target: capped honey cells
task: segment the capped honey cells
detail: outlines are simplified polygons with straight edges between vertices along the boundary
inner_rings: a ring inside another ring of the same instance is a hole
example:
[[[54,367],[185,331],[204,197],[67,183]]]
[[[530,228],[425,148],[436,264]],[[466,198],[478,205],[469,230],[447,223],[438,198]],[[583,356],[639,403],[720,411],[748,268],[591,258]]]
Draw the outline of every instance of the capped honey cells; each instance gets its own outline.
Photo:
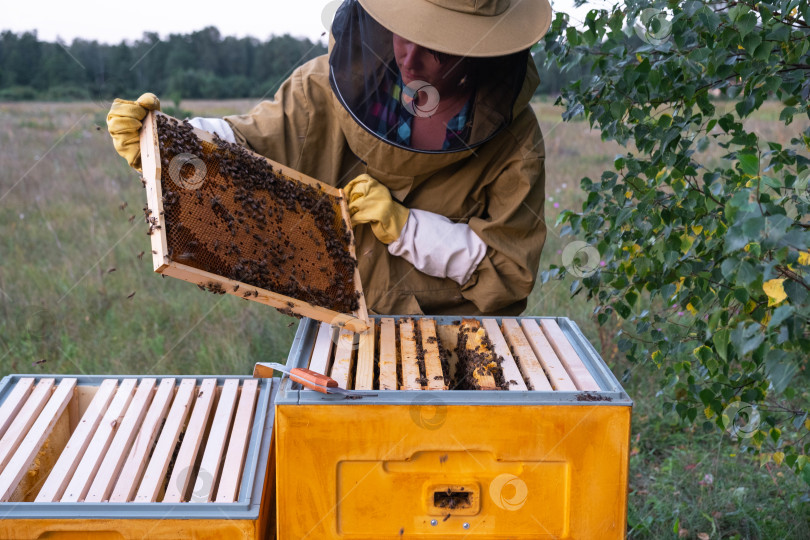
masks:
[[[162,115],[156,115],[160,151],[163,216],[169,260],[338,312],[347,313],[357,309],[359,296],[354,281],[356,261],[351,252],[352,236],[341,213],[339,197],[287,176],[259,156],[240,146],[215,137],[213,142],[200,139],[190,124]],[[212,293],[225,292],[216,287],[204,287]]]

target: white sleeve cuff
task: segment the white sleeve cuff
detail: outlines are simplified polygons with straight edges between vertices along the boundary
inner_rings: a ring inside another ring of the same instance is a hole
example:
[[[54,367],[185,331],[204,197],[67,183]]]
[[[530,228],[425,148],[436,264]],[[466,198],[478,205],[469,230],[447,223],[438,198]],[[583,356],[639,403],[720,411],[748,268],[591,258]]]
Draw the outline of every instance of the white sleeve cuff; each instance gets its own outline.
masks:
[[[219,118],[210,118],[196,117],[189,120],[189,123],[196,128],[216,134],[225,141],[232,143],[236,143],[236,141],[233,130],[227,122]]]
[[[486,253],[487,246],[467,224],[455,223],[443,216],[423,210],[411,209],[408,218],[399,238],[387,246],[391,255],[402,257],[423,273],[436,277],[449,278],[462,285],[468,281]]]

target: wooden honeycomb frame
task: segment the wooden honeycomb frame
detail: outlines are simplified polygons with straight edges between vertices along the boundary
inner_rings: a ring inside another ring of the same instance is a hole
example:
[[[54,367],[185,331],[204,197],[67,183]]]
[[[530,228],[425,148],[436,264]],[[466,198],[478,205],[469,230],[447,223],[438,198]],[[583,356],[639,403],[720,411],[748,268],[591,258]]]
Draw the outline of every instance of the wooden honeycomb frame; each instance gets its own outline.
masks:
[[[166,275],[187,281],[214,292],[227,293],[271,306],[286,314],[294,316],[304,316],[346,328],[354,332],[364,332],[368,326],[368,316],[358,270],[355,264],[353,280],[357,296],[357,309],[348,313],[342,313],[329,308],[236,280],[191,266],[171,257],[164,214],[164,196],[162,182],[161,146],[159,141],[157,116],[163,113],[149,112],[144,120],[140,135],[142,168],[147,198],[147,220],[151,220],[150,227],[154,271]],[[345,227],[351,240],[346,248],[352,259],[356,261],[351,225],[347,204],[342,190],[323,184],[312,178],[264,157],[251,152],[255,156],[267,162],[275,173],[286,179],[312,187],[339,200],[340,212]],[[221,143],[210,133],[194,128],[193,133],[201,140],[217,145]]]

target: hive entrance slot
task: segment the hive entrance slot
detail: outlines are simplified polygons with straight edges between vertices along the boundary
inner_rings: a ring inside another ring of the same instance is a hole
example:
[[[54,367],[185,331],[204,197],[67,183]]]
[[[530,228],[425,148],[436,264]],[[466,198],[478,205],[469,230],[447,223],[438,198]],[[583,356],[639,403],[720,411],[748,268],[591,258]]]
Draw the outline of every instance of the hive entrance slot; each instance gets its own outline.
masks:
[[[433,506],[437,508],[452,509],[469,508],[472,504],[472,492],[460,490],[457,491],[450,488],[440,491],[435,491],[433,494]]]

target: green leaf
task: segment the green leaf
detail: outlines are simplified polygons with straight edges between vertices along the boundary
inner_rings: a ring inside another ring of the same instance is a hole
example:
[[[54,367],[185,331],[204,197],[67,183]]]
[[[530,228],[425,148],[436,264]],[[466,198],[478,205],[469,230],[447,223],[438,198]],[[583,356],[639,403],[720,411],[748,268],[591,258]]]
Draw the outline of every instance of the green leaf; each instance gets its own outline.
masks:
[[[728,329],[723,329],[714,333],[712,340],[714,346],[716,351],[723,361],[728,361],[727,353],[729,342],[729,337],[730,335]]]
[[[757,19],[754,13],[749,12],[739,18],[736,22],[736,27],[739,29],[741,36],[747,35],[754,27],[756,25]]]
[[[745,216],[740,218],[745,220],[742,223],[742,230],[748,242],[755,241],[759,239],[766,225],[766,218],[762,216],[747,214]]]
[[[630,307],[626,304],[622,302],[618,301],[613,304],[613,306],[616,311],[623,319],[627,319],[630,317],[631,311]]]
[[[765,361],[766,374],[773,388],[776,392],[782,394],[796,374],[799,372],[799,368],[788,356],[785,351],[779,350],[771,350],[767,355]]]
[[[773,47],[769,41],[762,41],[751,53],[753,58],[759,61],[767,61],[771,56],[772,51]]]
[[[715,399],[715,394],[708,389],[704,389],[699,392],[699,396],[704,405],[708,406],[713,399]]]
[[[743,41],[743,47],[748,53],[752,55],[756,48],[762,41],[762,37],[758,34],[748,34]]]
[[[788,304],[777,307],[774,311],[768,323],[768,329],[775,327],[779,325],[794,313],[795,309],[793,305]]]
[[[746,153],[739,153],[738,156],[741,170],[748,175],[754,177],[759,175],[759,158],[756,154]]]

